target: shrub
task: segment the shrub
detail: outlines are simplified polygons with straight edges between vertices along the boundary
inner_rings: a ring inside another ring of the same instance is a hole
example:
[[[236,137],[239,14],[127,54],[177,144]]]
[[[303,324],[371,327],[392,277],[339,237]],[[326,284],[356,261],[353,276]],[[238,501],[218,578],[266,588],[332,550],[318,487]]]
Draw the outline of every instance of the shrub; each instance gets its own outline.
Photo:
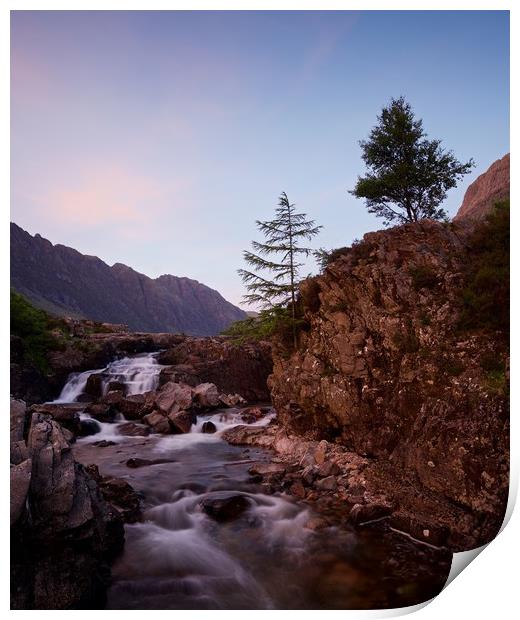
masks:
[[[469,242],[469,254],[472,259],[465,275],[465,284],[460,293],[461,311],[459,325],[460,330],[487,329],[502,331],[506,337],[509,333],[510,271],[510,238],[509,199],[496,204],[494,211],[474,230]]]

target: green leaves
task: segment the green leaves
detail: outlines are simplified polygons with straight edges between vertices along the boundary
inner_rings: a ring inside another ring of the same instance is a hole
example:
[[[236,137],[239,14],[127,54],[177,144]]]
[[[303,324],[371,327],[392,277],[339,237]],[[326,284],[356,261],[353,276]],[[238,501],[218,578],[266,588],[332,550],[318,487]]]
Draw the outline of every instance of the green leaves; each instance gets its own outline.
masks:
[[[368,211],[384,219],[385,226],[393,222],[404,223],[426,218],[442,220],[446,218],[446,212],[439,207],[446,197],[448,190],[456,186],[457,182],[474,167],[473,159],[464,164],[458,161],[451,151],[445,151],[441,146],[441,140],[428,140],[421,119],[416,119],[410,104],[402,97],[392,100],[389,106],[383,109],[376,126],[371,130],[368,140],[360,142],[362,157],[368,169],[367,175],[359,177],[355,187],[350,193],[359,198],[364,198]]]

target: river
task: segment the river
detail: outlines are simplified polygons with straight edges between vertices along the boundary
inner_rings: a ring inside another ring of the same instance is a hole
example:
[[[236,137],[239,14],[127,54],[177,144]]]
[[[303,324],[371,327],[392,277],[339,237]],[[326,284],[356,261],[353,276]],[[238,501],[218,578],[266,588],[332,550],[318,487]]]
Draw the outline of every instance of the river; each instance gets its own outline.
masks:
[[[242,422],[239,409],[222,409],[200,417],[189,434],[130,437],[118,435],[118,427],[124,420],[101,424],[101,433],[77,440],[73,448],[76,459],[87,465],[95,462],[102,474],[124,478],[142,495],[144,511],[143,522],[125,525],[126,548],[113,567],[113,583],[108,593],[107,608],[118,609],[348,609],[401,607],[429,599],[441,589],[449,571],[451,554],[412,541],[393,532],[369,527],[359,530],[332,522],[316,530],[319,514],[315,508],[284,494],[266,492],[247,472],[252,465],[270,461],[273,455],[269,451],[230,445],[219,436],[224,429]],[[115,361],[107,367],[71,376],[56,402],[74,402],[81,398],[89,374],[103,372],[105,390],[111,380],[123,382],[132,394],[157,388],[160,367],[152,353]],[[237,517],[226,521],[217,521],[204,511],[203,504],[231,497],[239,497],[243,510]],[[130,469],[125,463],[132,458],[160,460],[157,464]],[[203,421],[215,423],[218,432],[209,435],[201,432]],[[104,447],[94,445],[103,438],[114,444]],[[270,423],[274,413],[254,425]]]

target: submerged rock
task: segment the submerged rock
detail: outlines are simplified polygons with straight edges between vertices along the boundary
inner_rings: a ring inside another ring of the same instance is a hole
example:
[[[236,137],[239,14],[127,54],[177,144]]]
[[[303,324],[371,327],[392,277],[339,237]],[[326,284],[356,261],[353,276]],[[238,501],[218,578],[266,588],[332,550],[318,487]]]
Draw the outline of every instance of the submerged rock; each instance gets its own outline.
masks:
[[[203,423],[202,428],[202,433],[214,433],[218,430],[217,429],[214,423],[210,421],[207,421]]]
[[[203,511],[209,516],[215,520],[221,522],[232,520],[238,517],[249,508],[250,501],[246,496],[237,494],[221,494],[217,496],[210,496],[201,500],[200,505]]]

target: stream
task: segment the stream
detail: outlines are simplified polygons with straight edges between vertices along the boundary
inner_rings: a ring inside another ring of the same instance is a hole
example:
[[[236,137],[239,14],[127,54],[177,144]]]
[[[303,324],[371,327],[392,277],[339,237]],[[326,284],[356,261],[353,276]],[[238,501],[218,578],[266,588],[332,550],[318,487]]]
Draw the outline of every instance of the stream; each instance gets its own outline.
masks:
[[[221,409],[200,417],[190,433],[177,435],[121,436],[117,428],[125,419],[100,424],[100,433],[79,439],[73,446],[75,458],[86,465],[96,463],[101,474],[124,478],[143,497],[143,522],[125,525],[125,550],[112,566],[113,581],[108,593],[107,609],[353,609],[398,607],[410,605],[432,598],[442,589],[450,568],[451,554],[412,541],[393,532],[368,527],[358,530],[342,525],[329,525],[320,529],[315,528],[319,515],[314,507],[283,494],[267,494],[261,484],[255,483],[248,471],[253,464],[270,462],[273,455],[266,450],[228,445],[220,436],[224,429],[242,422],[239,409]],[[124,382],[130,395],[157,388],[160,367],[152,353],[114,361],[106,368],[72,375],[55,403],[79,402],[90,374],[103,372],[105,390],[111,381]],[[246,507],[236,517],[223,521],[214,520],[203,508],[204,503],[231,497]],[[125,464],[132,458],[161,460],[156,464],[131,469]],[[217,433],[201,433],[202,424],[209,419],[216,425]],[[269,424],[274,416],[273,412],[251,426]],[[94,444],[104,439],[115,444],[102,447]]]

